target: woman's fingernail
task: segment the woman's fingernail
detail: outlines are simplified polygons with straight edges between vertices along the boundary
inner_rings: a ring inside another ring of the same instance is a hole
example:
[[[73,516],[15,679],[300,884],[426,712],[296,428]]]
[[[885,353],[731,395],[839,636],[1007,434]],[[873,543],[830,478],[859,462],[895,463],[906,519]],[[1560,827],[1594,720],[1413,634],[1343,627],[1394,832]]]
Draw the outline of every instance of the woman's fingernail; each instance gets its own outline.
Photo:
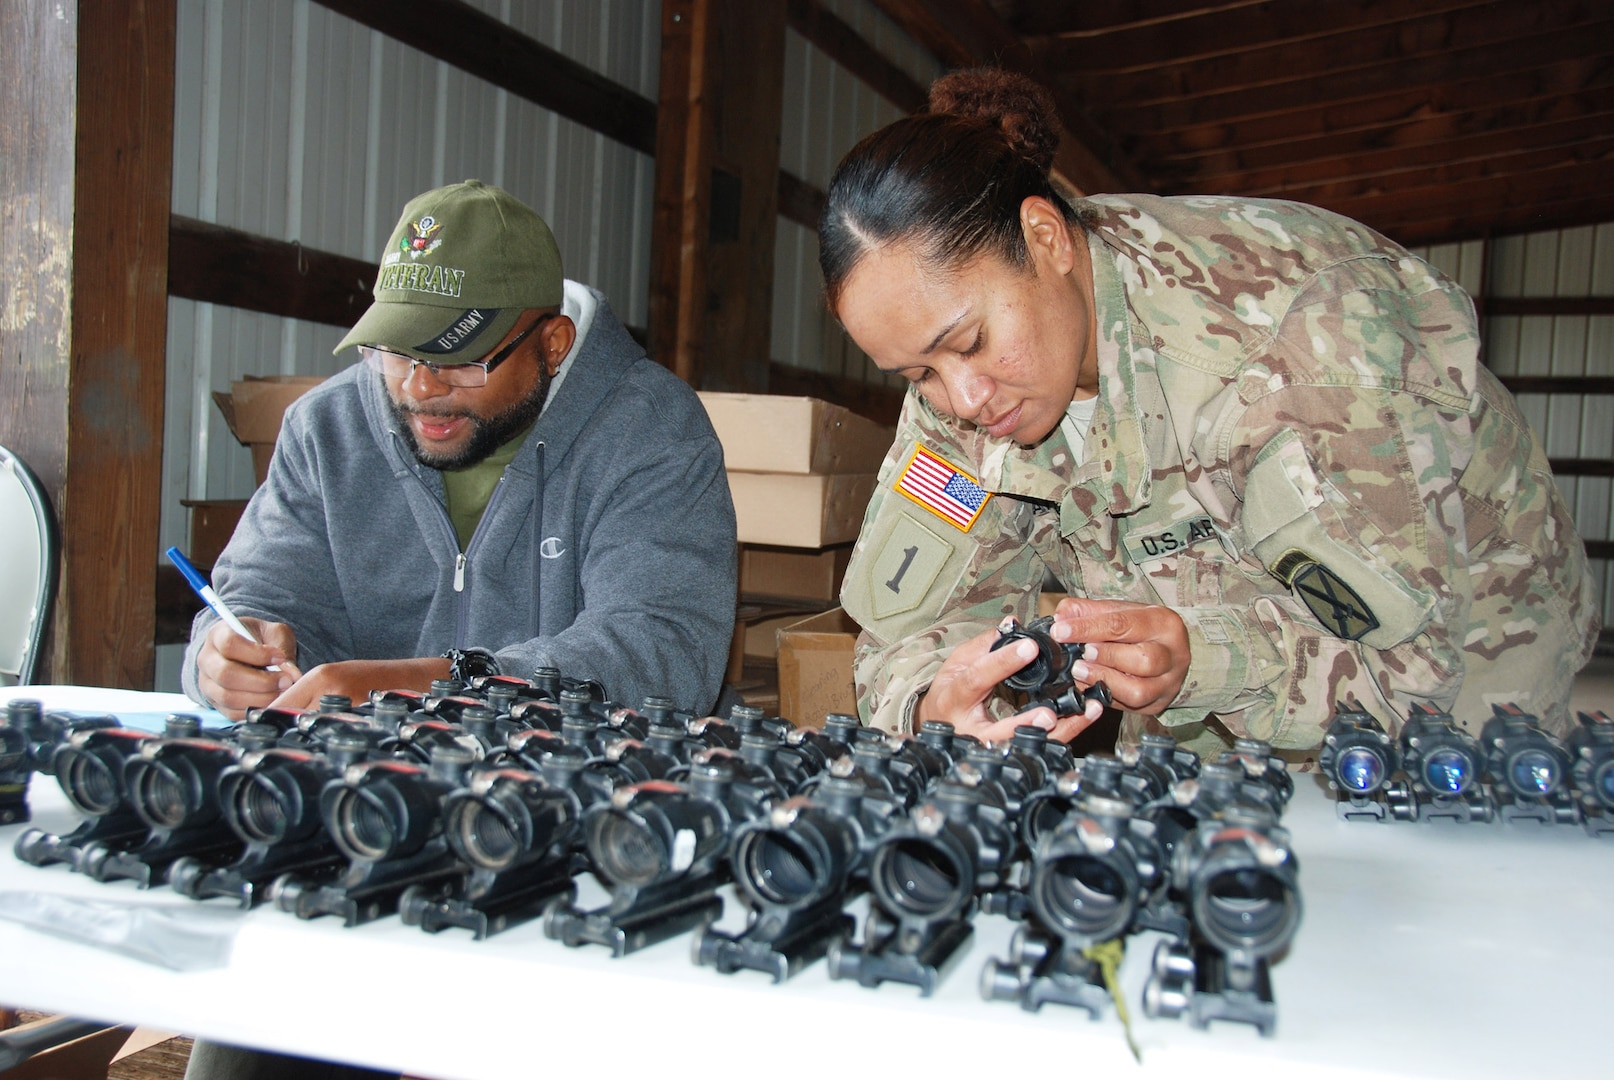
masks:
[[[1025,661],[1036,659],[1039,650],[1036,642],[1028,638],[1016,643],[1015,648],[1017,657]]]
[[[277,687],[279,691],[283,692],[291,688],[293,681],[290,676],[282,675],[277,682]]]
[[[1073,662],[1070,668],[1070,673],[1072,678],[1079,682],[1090,682],[1091,670],[1084,661],[1078,660]]]

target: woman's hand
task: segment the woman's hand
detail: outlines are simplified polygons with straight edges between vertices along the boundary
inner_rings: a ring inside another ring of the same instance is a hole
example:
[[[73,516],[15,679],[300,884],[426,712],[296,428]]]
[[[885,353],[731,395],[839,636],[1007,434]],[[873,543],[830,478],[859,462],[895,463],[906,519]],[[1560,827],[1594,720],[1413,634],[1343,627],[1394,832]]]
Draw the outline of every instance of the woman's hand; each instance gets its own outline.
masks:
[[[1170,706],[1180,691],[1189,669],[1190,649],[1186,627],[1179,615],[1168,607],[1127,602],[1070,597],[1059,603],[1051,632],[1056,641],[1085,643],[1084,658],[1072,666],[1072,676],[1083,685],[1103,679],[1109,687],[1116,705],[1133,712],[1156,716]]]
[[[999,721],[992,716],[985,703],[1004,679],[1037,657],[1037,643],[1023,639],[993,652],[992,647],[999,637],[997,630],[989,630],[957,646],[940,668],[927,693],[920,699],[915,713],[916,721],[939,720],[951,723],[957,732],[993,742],[1012,738],[1015,728],[1029,724],[1044,729],[1055,741],[1068,742],[1098,719],[1104,709],[1098,701],[1088,702],[1085,714],[1058,718],[1048,707],[1039,707]]]

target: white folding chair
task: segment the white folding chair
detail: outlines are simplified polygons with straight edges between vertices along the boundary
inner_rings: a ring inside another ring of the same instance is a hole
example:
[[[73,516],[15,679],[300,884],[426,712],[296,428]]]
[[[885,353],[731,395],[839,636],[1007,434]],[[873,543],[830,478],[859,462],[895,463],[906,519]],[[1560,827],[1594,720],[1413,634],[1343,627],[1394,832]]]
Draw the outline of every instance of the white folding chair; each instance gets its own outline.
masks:
[[[10,451],[0,446],[0,685],[28,685],[34,681],[42,636],[48,623],[55,594],[59,539],[55,516],[48,496],[32,471]]]

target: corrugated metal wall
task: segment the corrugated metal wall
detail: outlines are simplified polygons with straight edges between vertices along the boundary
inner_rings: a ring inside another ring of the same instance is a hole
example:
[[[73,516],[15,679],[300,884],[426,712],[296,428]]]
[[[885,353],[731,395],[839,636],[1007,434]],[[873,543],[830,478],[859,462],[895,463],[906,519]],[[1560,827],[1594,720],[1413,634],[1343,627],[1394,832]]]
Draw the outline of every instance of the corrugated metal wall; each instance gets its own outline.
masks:
[[[473,176],[507,188],[537,209],[555,229],[568,276],[601,287],[628,325],[647,325],[653,159],[306,0],[179,0],[172,212],[369,261],[376,261],[404,203],[421,190]],[[254,486],[249,452],[232,439],[210,396],[246,374],[331,374],[351,358],[330,355],[343,329],[173,298],[169,310],[161,546],[187,543],[188,517],[181,498],[245,498]],[[659,0],[471,0],[474,6],[653,101],[657,96],[660,38]],[[178,646],[158,649],[158,689],[177,689]]]
[[[1614,223],[1500,238],[1492,242],[1488,254],[1480,241],[1418,250],[1472,293],[1489,299],[1614,296]],[[1490,315],[1484,324],[1484,360],[1500,376],[1614,376],[1614,315]],[[1614,460],[1614,397],[1603,395],[1526,393],[1517,396],[1522,412],[1543,441],[1548,457]],[[1614,478],[1560,475],[1556,480],[1573,513],[1581,536],[1588,541],[1614,539]],[[1614,579],[1607,559],[1590,563],[1606,626],[1614,626]]]
[[[861,138],[905,114],[795,32],[786,31],[781,168],[825,192],[838,160]],[[784,364],[894,387],[900,380],[879,371],[849,340],[824,309],[815,231],[780,217],[776,239],[771,358]],[[824,5],[923,87],[944,72],[940,63],[867,0],[825,0]]]

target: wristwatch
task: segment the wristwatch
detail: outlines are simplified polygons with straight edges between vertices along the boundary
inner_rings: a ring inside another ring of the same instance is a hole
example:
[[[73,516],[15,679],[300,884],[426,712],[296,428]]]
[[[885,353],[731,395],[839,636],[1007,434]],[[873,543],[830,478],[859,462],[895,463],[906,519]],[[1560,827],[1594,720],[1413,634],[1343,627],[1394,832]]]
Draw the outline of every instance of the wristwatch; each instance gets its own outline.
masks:
[[[480,648],[450,649],[441,655],[450,661],[452,678],[468,685],[474,677],[503,674],[494,655],[488,650]]]

